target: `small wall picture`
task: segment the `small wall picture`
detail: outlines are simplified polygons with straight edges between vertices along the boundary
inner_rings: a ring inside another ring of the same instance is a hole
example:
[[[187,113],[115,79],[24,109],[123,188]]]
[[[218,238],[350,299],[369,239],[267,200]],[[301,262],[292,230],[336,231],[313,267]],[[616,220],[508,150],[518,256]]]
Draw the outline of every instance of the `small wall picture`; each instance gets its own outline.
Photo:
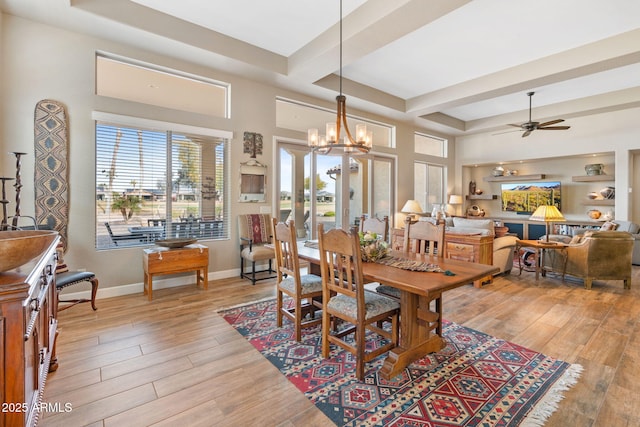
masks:
[[[252,132],[244,132],[244,153],[249,153],[251,158],[256,158],[257,154],[262,155],[263,141],[263,137],[261,134]]]

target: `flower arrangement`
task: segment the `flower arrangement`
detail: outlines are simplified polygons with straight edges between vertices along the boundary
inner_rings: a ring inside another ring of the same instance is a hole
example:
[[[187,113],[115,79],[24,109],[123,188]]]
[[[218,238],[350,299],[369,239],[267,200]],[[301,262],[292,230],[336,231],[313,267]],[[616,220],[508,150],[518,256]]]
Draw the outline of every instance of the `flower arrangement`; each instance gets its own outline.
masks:
[[[386,256],[389,250],[389,244],[385,241],[376,233],[367,231],[368,232],[358,232],[361,249],[362,260],[366,262],[374,262]]]

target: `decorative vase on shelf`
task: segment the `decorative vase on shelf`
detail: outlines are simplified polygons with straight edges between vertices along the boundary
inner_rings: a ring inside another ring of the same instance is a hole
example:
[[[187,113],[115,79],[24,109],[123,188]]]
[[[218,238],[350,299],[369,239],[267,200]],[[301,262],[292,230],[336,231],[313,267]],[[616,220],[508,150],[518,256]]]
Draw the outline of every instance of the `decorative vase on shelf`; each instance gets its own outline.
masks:
[[[596,220],[601,219],[599,218],[603,215],[602,214],[599,210],[594,209],[587,211],[589,218]]]
[[[600,190],[600,193],[604,199],[614,199],[615,197],[615,187],[608,186]]]
[[[588,176],[600,175],[604,174],[604,165],[600,163],[598,164],[589,164],[585,166],[585,171]]]
[[[492,172],[493,172],[493,176],[496,177],[503,176],[504,174],[504,169],[502,166],[498,166],[494,168]]]

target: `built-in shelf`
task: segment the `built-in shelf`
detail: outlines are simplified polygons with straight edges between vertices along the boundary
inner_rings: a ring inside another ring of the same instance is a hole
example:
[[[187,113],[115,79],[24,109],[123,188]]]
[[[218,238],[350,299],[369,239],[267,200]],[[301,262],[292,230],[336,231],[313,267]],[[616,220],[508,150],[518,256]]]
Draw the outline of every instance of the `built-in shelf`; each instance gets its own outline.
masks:
[[[603,175],[580,176],[573,176],[572,179],[573,182],[590,182],[611,181],[615,181],[615,180],[614,176],[601,174]]]
[[[583,205],[590,206],[614,206],[615,204],[615,199],[591,199],[584,202]]]
[[[479,195],[466,195],[466,199],[469,200],[495,200],[499,197],[496,195],[486,194],[483,194]]]
[[[544,179],[546,174],[530,174],[528,175],[518,175],[496,176],[484,177],[483,180],[487,182],[521,181],[536,180]]]

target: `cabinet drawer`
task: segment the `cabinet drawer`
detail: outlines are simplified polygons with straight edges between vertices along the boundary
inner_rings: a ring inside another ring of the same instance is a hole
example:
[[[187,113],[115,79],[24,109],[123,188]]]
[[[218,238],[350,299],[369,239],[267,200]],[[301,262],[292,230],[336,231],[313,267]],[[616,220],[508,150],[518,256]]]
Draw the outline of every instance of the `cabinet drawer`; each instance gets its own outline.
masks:
[[[471,262],[475,262],[475,247],[472,245],[452,242],[448,242],[446,246],[447,250],[447,257],[451,259],[461,260]]]

